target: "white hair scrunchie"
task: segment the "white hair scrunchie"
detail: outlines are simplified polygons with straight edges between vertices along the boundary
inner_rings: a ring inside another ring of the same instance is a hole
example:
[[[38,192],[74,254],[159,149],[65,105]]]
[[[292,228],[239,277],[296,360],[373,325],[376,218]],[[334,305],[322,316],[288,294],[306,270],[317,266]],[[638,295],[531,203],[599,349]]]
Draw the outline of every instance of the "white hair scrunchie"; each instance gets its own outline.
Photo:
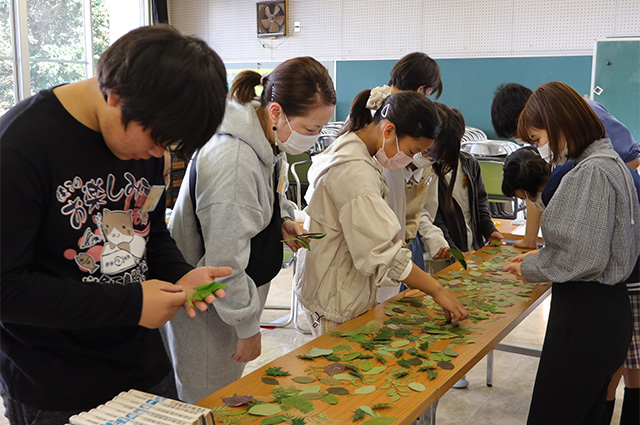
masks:
[[[366,108],[373,110],[379,109],[382,104],[391,94],[390,87],[387,85],[380,87],[376,87],[371,90],[366,106]]]

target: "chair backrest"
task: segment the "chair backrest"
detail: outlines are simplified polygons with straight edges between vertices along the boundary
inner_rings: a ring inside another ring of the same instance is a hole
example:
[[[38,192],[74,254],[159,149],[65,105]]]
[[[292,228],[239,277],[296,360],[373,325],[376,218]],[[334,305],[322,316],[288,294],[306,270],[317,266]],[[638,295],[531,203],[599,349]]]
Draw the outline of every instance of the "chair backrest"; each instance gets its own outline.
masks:
[[[492,199],[499,200],[511,200],[512,198],[506,197],[502,191],[503,171],[503,161],[476,158],[480,166],[482,177],[488,197],[491,201]]]

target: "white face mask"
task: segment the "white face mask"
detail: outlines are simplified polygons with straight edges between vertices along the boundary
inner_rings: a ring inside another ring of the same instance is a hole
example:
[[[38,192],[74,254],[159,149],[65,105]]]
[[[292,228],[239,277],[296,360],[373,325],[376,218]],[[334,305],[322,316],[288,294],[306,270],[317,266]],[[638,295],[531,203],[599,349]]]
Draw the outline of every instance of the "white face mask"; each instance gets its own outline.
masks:
[[[287,123],[291,131],[290,136],[284,142],[279,139],[276,129],[275,134],[276,141],[279,147],[285,152],[294,155],[302,153],[310,149],[315,143],[317,141],[318,135],[304,135],[299,133],[292,129],[287,116],[284,114]]]
[[[425,168],[426,168],[432,165],[433,165],[433,160],[419,152],[413,156],[412,162],[418,169]]]
[[[540,211],[544,211],[546,207],[542,199],[542,192],[538,192],[535,201],[530,200],[528,197],[527,192],[525,192],[525,197],[529,203],[534,206],[534,208]]]
[[[553,163],[559,165],[565,164],[567,161],[568,148],[566,146],[557,159],[552,161],[553,154],[550,149],[548,142],[547,144],[537,147],[537,149],[543,159],[548,163]]]
[[[393,157],[389,158],[385,152],[384,147],[386,140],[383,135],[383,143],[381,148],[376,152],[375,157],[378,160],[382,167],[389,169],[401,169],[407,166],[412,162],[413,158],[407,155],[399,149],[399,143],[396,135],[396,143],[397,153]]]

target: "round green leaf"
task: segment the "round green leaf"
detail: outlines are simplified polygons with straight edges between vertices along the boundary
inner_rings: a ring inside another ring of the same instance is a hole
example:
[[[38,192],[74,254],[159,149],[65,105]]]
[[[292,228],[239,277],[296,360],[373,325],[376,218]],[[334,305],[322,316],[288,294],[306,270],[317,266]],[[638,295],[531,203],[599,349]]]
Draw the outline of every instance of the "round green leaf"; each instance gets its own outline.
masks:
[[[389,345],[394,348],[399,348],[407,345],[411,342],[410,341],[405,339],[400,339],[402,340],[398,340],[394,341]]]
[[[361,361],[358,365],[359,369],[364,372],[367,371],[371,370],[373,368],[373,364],[372,362],[368,360],[363,360],[365,361]]]
[[[320,400],[328,404],[334,405],[338,403],[338,399],[335,395],[329,394],[324,394],[326,395],[322,396]]]
[[[302,388],[300,394],[311,393],[319,393],[321,389],[321,386],[319,385],[307,385]]]
[[[307,376],[299,376],[292,378],[292,380],[297,383],[305,384],[307,383],[311,383],[315,381],[315,378]]]

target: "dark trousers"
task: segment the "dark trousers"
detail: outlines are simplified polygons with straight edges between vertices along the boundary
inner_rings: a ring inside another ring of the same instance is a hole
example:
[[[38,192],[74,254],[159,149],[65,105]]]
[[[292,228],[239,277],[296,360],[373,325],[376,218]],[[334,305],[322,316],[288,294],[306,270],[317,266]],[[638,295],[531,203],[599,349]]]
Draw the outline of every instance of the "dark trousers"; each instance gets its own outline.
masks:
[[[622,283],[612,286],[588,282],[553,283],[551,305],[546,333],[532,398],[527,425],[537,425],[606,424],[605,413],[607,387],[613,374],[623,363],[631,340],[632,318],[626,285]]]
[[[8,419],[11,425],[63,425],[68,423],[69,417],[88,409],[79,410],[59,411],[42,410],[25,404],[12,398],[6,393],[3,392],[2,395],[5,407],[5,415]],[[150,388],[140,390],[165,397],[178,400],[178,396],[173,371],[157,384]],[[110,400],[103,400],[106,402]]]

